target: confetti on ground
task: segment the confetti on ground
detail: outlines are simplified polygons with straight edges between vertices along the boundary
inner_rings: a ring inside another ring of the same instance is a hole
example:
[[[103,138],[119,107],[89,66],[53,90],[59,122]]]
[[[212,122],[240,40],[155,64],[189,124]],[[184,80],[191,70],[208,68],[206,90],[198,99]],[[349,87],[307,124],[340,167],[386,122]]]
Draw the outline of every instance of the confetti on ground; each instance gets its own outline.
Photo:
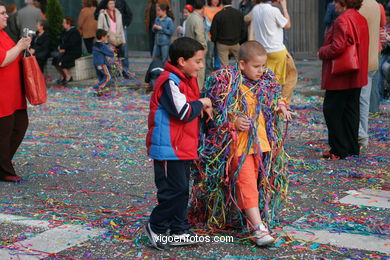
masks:
[[[0,213],[18,215],[49,221],[52,228],[68,224],[83,225],[93,228],[103,228],[108,230],[104,235],[94,238],[80,246],[70,248],[52,259],[147,259],[156,256],[166,259],[217,258],[236,259],[255,258],[274,259],[282,256],[288,259],[338,259],[342,258],[359,259],[380,259],[385,256],[379,253],[349,249],[294,239],[292,235],[281,232],[284,226],[294,225],[303,217],[300,228],[315,228],[371,236],[389,236],[389,218],[386,209],[340,203],[339,199],[349,190],[369,189],[374,190],[390,190],[388,179],[389,143],[390,104],[388,100],[381,105],[382,113],[370,116],[370,146],[358,157],[352,157],[339,161],[328,161],[320,158],[323,151],[327,149],[327,132],[322,113],[322,100],[318,78],[306,77],[304,73],[300,73],[299,83],[293,101],[293,108],[297,114],[291,123],[286,148],[290,158],[289,168],[290,188],[288,199],[278,221],[280,225],[274,230],[277,238],[274,246],[268,249],[257,248],[247,239],[241,235],[231,244],[212,244],[199,247],[179,248],[172,253],[158,253],[147,245],[147,240],[141,230],[156,202],[153,181],[152,161],[146,156],[145,139],[149,98],[143,91],[125,88],[117,88],[107,95],[98,98],[89,85],[81,88],[51,86],[48,91],[49,101],[45,105],[29,108],[30,126],[25,139],[15,158],[16,166],[26,180],[20,184],[4,186],[0,192]],[[18,232],[1,236],[0,248],[34,236],[41,231],[26,227]],[[235,230],[221,231],[217,234],[237,236],[241,231]],[[110,255],[104,255],[99,249],[110,246]],[[307,70],[310,65],[303,63],[298,67],[301,72]],[[195,231],[206,236],[209,231],[203,228]],[[84,250],[81,256],[75,253],[80,250]],[[47,252],[36,252],[47,257]]]

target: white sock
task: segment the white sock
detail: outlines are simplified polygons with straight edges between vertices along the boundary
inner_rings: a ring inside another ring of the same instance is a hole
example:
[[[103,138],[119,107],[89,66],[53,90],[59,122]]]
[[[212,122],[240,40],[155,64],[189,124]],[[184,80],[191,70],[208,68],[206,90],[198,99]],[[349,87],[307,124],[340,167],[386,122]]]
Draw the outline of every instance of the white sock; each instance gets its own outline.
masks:
[[[268,230],[263,224],[259,224],[254,226],[255,230],[266,231],[268,232]]]

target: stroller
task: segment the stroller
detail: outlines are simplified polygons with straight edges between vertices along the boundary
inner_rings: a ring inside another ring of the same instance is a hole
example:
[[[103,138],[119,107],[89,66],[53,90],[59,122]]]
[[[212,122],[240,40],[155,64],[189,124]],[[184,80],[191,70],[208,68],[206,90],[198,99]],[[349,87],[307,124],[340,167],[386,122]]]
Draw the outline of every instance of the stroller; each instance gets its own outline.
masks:
[[[164,70],[163,67],[164,65],[161,60],[153,60],[150,64],[146,73],[145,78],[145,82],[149,84],[149,86],[146,91],[147,92],[152,92],[154,89],[154,85],[156,80]]]

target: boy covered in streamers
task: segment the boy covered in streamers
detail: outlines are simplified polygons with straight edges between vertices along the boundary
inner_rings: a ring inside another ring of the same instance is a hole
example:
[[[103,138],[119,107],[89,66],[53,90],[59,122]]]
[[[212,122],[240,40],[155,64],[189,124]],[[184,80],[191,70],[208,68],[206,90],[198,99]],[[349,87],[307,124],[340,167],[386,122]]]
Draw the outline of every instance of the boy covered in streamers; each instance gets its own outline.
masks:
[[[94,85],[93,89],[97,90],[98,96],[101,96],[105,87],[109,84],[112,78],[109,69],[107,65],[107,61],[106,57],[114,57],[114,53],[107,43],[108,34],[106,30],[101,29],[97,29],[96,34],[96,41],[94,45],[92,50],[93,58],[93,62],[95,67],[99,82]]]
[[[277,79],[271,71],[265,68],[267,57],[264,47],[256,41],[248,41],[240,46],[237,66],[225,67],[211,74],[207,81],[205,95],[210,97],[214,108],[215,118],[212,125],[207,125],[208,131],[201,139],[200,155],[201,159],[197,165],[199,173],[196,177],[194,188],[194,200],[190,214],[191,222],[207,222],[208,226],[227,227],[232,222],[233,210],[239,208],[240,216],[246,218],[248,230],[253,230],[252,237],[258,246],[270,245],[274,240],[262,219],[259,207],[262,211],[266,222],[270,223],[273,219],[274,209],[278,207],[278,203],[284,195],[287,184],[285,172],[285,166],[281,160],[284,154],[283,149],[283,139],[278,128],[278,114],[282,113],[286,120],[292,120],[284,99],[279,98],[280,87],[277,83]]]
[[[189,230],[189,225],[187,216],[188,210],[190,166],[191,161],[198,158],[198,139],[200,130],[198,117],[204,112],[212,119],[212,113],[211,102],[209,98],[200,98],[199,88],[197,82],[198,72],[203,68],[204,48],[199,42],[187,37],[182,37],[174,41],[169,48],[170,61],[165,62],[164,70],[156,81],[150,103],[150,111],[148,121],[148,132],[146,140],[148,154],[154,161],[155,183],[157,187],[157,194],[158,204],[153,210],[144,230],[152,245],[157,249],[161,250],[168,249],[170,245],[182,245],[193,244],[195,236]],[[174,243],[165,242],[161,241],[161,236],[166,236],[169,229]]]

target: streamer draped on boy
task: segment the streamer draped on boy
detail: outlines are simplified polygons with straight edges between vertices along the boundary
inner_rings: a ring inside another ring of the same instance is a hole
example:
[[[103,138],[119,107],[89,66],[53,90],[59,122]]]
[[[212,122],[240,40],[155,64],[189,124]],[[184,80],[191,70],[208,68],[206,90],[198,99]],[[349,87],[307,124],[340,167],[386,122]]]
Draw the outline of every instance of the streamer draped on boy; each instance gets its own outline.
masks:
[[[265,118],[267,136],[272,150],[261,159],[258,185],[259,189],[259,203],[263,221],[267,222],[272,227],[277,219],[278,210],[286,196],[288,186],[286,156],[283,147],[284,139],[278,114],[276,110],[278,104],[280,88],[273,73],[266,69],[260,81],[252,81],[245,78],[237,67],[229,66],[214,72],[207,79],[205,90],[205,96],[211,98],[215,115],[213,121],[206,123],[202,121],[202,133],[200,137],[200,147],[198,151],[200,156],[193,171],[194,179],[193,198],[189,215],[190,221],[194,224],[205,223],[210,229],[217,229],[229,227],[237,227],[241,224],[245,227],[244,217],[238,207],[235,195],[235,184],[238,173],[245,159],[246,153],[238,158],[234,157],[234,152],[237,147],[237,133],[231,121],[232,117],[248,115],[247,105],[239,86],[243,84],[251,89],[257,99],[256,116],[260,116],[260,110]],[[260,148],[257,136],[257,130],[253,126],[253,122],[257,122],[257,118],[253,118],[249,132],[249,141],[245,151],[249,152],[250,147]]]

